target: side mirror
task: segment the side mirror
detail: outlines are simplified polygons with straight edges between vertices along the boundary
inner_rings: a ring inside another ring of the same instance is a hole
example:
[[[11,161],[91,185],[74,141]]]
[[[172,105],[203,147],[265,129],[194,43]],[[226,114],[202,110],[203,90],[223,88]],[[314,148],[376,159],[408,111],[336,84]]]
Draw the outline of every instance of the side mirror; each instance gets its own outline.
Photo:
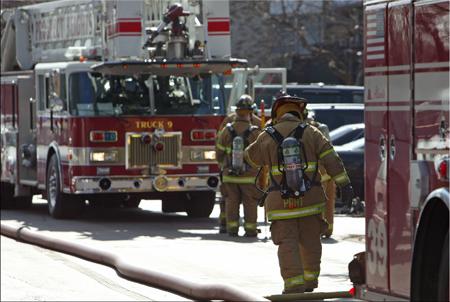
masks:
[[[54,112],[60,112],[64,110],[65,108],[65,104],[63,100],[59,97],[57,96],[53,96],[55,97],[51,97],[49,101],[50,109]]]

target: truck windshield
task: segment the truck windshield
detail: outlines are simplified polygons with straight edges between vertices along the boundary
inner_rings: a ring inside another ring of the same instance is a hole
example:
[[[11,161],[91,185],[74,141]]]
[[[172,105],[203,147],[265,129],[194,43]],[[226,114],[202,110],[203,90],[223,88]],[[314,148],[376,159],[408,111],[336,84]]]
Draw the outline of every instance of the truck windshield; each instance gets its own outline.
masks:
[[[179,115],[194,114],[199,115],[224,114],[225,102],[224,83],[220,76],[212,75],[199,75],[191,77],[146,75],[134,76],[106,76],[96,73],[79,72],[70,74],[69,81],[69,93],[70,111],[72,115],[81,116],[99,116],[146,115]],[[214,87],[220,86],[219,92],[215,91],[213,96],[212,87]]]

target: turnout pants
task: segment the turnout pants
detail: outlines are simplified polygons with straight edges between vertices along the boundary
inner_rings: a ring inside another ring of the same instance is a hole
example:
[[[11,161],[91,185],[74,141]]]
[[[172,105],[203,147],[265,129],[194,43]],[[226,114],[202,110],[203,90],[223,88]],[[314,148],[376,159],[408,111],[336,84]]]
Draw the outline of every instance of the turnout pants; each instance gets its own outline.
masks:
[[[226,189],[225,191],[226,186],[227,185],[222,183],[220,186],[221,198],[219,205],[220,206],[219,223],[220,226],[226,226],[226,216],[225,201],[227,197],[226,196]]]
[[[320,271],[320,266],[322,249],[320,238],[323,227],[323,222],[321,214],[298,218],[272,221],[271,228],[271,234],[274,244],[278,246],[278,256],[281,275],[284,281],[284,289],[287,291],[294,289],[298,292],[302,292],[306,289],[312,290],[318,286],[318,278]]]
[[[256,234],[257,210],[257,203],[261,194],[260,193],[253,184],[244,184],[226,183],[226,188],[225,188],[227,197],[225,202],[226,214],[227,232],[237,234],[239,227],[239,220],[240,216],[239,212],[240,202],[242,202],[244,210],[244,228],[247,234]]]

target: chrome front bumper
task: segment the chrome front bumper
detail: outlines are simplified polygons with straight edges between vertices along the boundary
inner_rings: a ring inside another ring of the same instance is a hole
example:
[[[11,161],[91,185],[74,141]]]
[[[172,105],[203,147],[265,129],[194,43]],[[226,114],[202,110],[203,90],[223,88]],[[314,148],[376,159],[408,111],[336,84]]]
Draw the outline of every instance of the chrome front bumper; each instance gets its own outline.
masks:
[[[160,192],[193,191],[216,190],[219,182],[217,174],[208,174],[204,175],[164,175],[140,177],[120,176],[73,177],[71,183],[71,193],[69,189],[63,190],[67,193],[83,194],[100,193],[133,193]],[[164,188],[161,187],[161,180],[163,180]]]

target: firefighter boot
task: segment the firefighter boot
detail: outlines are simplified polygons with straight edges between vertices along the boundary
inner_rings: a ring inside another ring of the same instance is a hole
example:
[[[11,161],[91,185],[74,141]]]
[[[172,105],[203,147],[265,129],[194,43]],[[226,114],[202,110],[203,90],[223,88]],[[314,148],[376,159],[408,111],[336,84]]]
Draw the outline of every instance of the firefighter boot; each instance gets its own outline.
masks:
[[[245,232],[244,236],[247,237],[257,237],[258,231],[256,225],[256,223],[245,222],[244,225]]]
[[[239,221],[227,221],[227,225],[226,230],[227,228],[227,233],[232,237],[237,237],[238,235],[239,225]]]
[[[327,227],[326,228],[323,232],[322,234],[322,238],[330,238],[333,232],[333,224],[329,223],[327,223]]]
[[[304,293],[306,291],[304,286],[295,286],[297,287],[287,288],[282,291],[283,296],[285,294]]]

